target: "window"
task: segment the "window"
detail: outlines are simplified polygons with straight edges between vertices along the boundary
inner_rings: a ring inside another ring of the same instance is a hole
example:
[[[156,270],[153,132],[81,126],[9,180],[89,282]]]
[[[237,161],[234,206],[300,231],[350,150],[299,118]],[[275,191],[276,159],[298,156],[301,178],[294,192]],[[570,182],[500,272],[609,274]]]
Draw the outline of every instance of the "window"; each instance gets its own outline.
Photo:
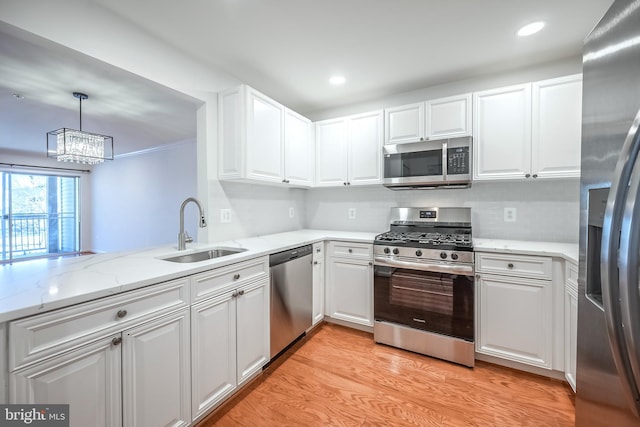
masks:
[[[75,253],[79,252],[79,224],[78,177],[0,171],[2,190],[0,205],[1,222],[0,227],[1,238],[0,255],[0,262],[5,262],[38,257]]]

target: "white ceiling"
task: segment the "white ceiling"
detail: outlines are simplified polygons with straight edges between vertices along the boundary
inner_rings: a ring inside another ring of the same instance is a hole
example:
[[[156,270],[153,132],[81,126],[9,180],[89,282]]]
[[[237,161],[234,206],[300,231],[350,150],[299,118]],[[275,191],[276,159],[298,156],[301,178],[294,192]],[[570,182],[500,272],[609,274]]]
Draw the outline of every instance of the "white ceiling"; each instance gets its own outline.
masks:
[[[202,61],[223,70],[299,112],[308,113],[347,104],[363,102],[402,92],[479,75],[580,55],[583,40],[611,4],[613,0],[218,0],[196,1],[154,0],[93,0],[157,37]],[[518,39],[514,34],[521,25],[543,19],[547,24],[543,32],[527,39]],[[339,87],[332,87],[327,81],[333,73],[344,73],[348,83]]]
[[[192,0],[87,0],[117,15],[217,71],[223,71],[256,88],[296,111],[307,114],[345,105],[374,100],[394,94],[490,73],[507,71],[581,54],[583,40],[614,0]],[[0,21],[0,150],[35,151],[44,153],[46,132],[62,127],[78,128],[78,103],[71,93],[76,90],[89,94],[89,100],[83,103],[83,129],[114,136],[116,155],[195,137],[195,113],[198,101],[132,74],[51,42],[26,33]],[[520,25],[543,19],[547,24],[542,33],[520,40],[514,35]],[[344,74],[348,82],[341,86],[331,86],[327,80],[334,73]],[[17,102],[11,93],[20,93],[26,98]]]
[[[82,105],[82,130],[114,136],[114,153],[118,155],[147,149],[165,144],[181,142],[196,139],[196,109],[201,102],[143,78],[11,26],[0,22],[0,155],[2,150],[19,153],[30,152],[46,154],[46,133],[63,127],[79,129],[79,101],[71,94],[76,91],[86,93],[89,97]],[[16,99],[12,94],[21,94],[25,99]]]

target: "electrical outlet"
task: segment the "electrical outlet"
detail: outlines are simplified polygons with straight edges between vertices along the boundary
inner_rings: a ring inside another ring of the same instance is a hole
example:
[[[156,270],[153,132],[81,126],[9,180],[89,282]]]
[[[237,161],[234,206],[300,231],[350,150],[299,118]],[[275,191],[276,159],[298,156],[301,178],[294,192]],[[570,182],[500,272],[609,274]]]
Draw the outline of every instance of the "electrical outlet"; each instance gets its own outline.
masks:
[[[356,208],[349,208],[348,211],[348,218],[352,220],[356,219]]]
[[[230,223],[231,221],[231,209],[220,209],[220,223]]]
[[[507,222],[516,222],[516,208],[504,208],[504,221]]]
[[[289,207],[289,218],[294,218],[295,214],[295,211],[294,207]]]

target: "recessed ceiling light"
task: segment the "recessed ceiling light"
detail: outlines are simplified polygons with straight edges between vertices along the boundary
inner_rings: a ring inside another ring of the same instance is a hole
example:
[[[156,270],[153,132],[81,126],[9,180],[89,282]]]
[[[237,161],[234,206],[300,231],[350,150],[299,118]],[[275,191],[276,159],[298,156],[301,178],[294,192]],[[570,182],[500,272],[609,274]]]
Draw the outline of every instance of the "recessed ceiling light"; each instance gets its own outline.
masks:
[[[540,31],[545,25],[546,24],[542,21],[538,21],[526,25],[520,28],[517,33],[518,36],[523,37],[529,36],[534,34]]]
[[[345,83],[346,82],[346,78],[344,76],[340,75],[333,75],[329,80],[329,82],[333,85],[340,85]]]
[[[16,93],[13,93],[12,95],[16,100],[20,100],[24,99],[24,96],[20,94]]]

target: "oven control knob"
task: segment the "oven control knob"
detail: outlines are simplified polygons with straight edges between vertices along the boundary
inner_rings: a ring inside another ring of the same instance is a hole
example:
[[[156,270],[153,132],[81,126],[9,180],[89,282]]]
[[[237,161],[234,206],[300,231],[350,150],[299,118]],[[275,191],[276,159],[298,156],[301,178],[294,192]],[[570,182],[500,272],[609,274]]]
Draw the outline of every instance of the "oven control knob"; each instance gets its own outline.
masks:
[[[445,252],[441,252],[440,254],[440,258],[442,259],[446,259],[447,257],[447,253]]]
[[[393,254],[397,255],[399,254],[399,250],[398,248],[394,248],[393,250]]]
[[[422,256],[422,252],[421,250],[417,250],[415,253],[417,257],[418,255],[418,257]]]
[[[385,248],[383,249],[385,250],[383,250],[385,254],[389,254],[390,253],[390,249],[387,247]]]
[[[453,260],[457,260],[458,258],[458,254],[456,253],[452,253],[451,255],[451,259]]]

